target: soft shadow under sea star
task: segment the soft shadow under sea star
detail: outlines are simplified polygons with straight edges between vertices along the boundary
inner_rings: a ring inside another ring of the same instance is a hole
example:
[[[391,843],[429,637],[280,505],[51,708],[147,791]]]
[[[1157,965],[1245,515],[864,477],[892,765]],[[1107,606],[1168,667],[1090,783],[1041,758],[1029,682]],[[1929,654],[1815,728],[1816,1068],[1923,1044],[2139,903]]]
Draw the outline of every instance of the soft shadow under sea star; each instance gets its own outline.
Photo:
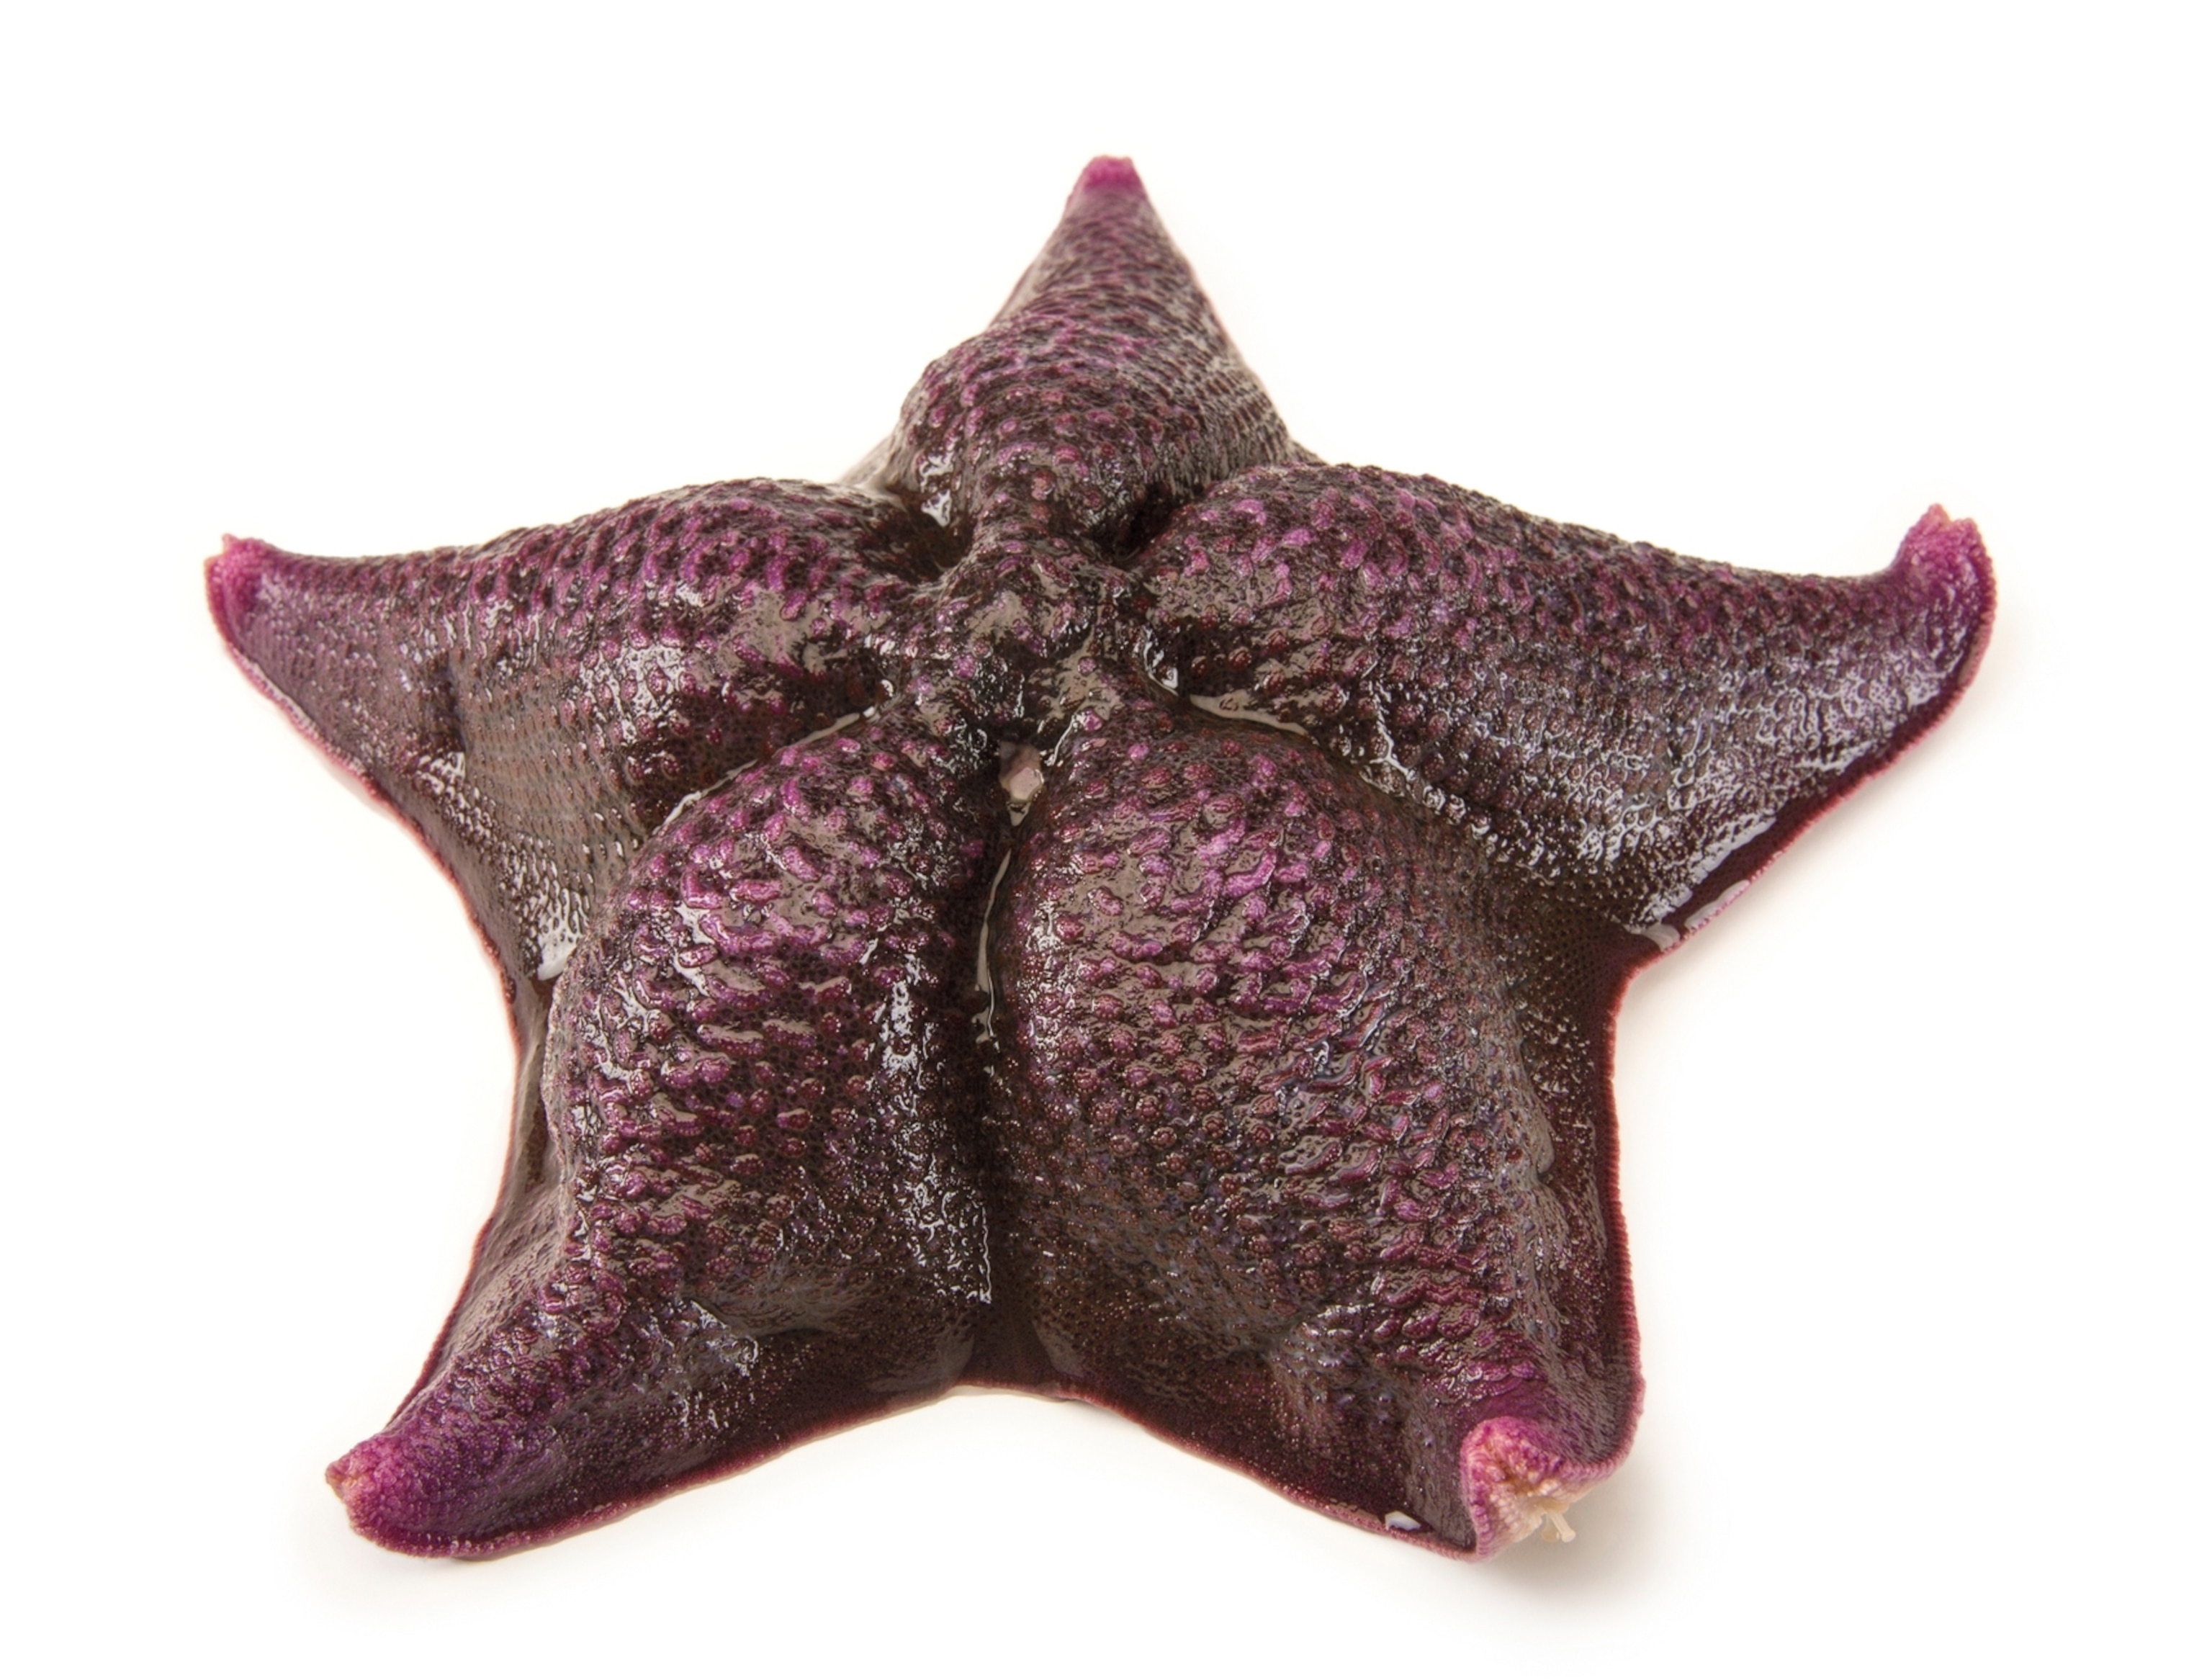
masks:
[[[208,569],[214,614],[246,673],[413,825],[457,881],[505,975],[521,1057],[509,1166],[459,1302],[400,1411],[330,1472],[362,1534],[405,1551],[481,1555],[545,1539],[965,1380],[1092,1399],[1342,1519],[1452,1552],[1490,1553],[1559,1515],[1626,1452],[1640,1397],[1608,1092],[1612,1016],[1628,975],[1702,923],[1814,817],[1936,721],[1966,683],[1988,635],[1993,586],[1974,527],[1931,509],[1883,573],[1840,580],[1745,573],[1534,517],[1436,480],[1320,463],[1294,443],[1160,227],[1130,165],[1101,158],[994,324],[927,370],[886,443],[844,484],[746,481],[688,489],[470,549],[331,562],[232,540]]]

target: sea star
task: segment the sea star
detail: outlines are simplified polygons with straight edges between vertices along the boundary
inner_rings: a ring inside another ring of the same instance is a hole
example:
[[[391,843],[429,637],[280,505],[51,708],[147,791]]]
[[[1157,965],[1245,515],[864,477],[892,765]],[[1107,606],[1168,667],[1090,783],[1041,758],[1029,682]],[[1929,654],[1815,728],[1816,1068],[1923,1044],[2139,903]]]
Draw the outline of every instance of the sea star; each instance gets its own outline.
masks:
[[[505,976],[521,1063],[507,1175],[463,1293],[412,1394],[330,1474],[362,1533],[404,1551],[482,1555],[546,1539],[965,1380],[1095,1400],[1340,1518],[1449,1551],[1487,1554],[1552,1519],[1622,1458],[1640,1402],[1609,1093],[1611,1021],[1627,977],[1706,920],[1815,815],[1931,725],[1964,687],[1988,636],[1994,588],[1974,527],[1931,509],[1883,573],[1840,580],[1745,573],[1534,517],[1432,479],[1322,464],[1297,446],[1231,344],[1125,160],[1098,159],[995,322],[926,371],[888,441],[841,485],[750,481],[686,489],[478,546],[368,561],[313,560],[232,539],[208,568],[213,612],[246,672],[412,825],[455,879]]]

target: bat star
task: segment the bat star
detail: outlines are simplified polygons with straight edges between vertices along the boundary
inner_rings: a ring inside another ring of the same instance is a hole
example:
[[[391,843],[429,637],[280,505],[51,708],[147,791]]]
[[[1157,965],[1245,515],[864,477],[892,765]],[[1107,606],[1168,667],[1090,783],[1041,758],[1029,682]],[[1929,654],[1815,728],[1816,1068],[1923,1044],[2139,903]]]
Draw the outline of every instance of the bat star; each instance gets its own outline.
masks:
[[[1811,819],[1933,724],[1966,684],[1989,634],[1994,585],[1974,527],[1931,509],[1883,572],[1846,579],[1743,572],[1534,517],[1437,480],[1322,463],[1291,441],[1121,159],[1097,159],[996,320],[926,370],[888,440],[842,484],[745,481],[689,488],[471,548],[337,562],[230,539],[207,572],[213,614],[245,672],[419,834],[458,885],[503,975],[520,1057],[507,1172],[459,1300],[398,1414],[329,1472],[361,1533],[412,1553],[483,1555],[545,1540],[964,1381],[1091,1399],[1337,1517],[1452,1553],[1486,1555],[1553,1521],[1626,1452],[1641,1396],[1609,1093],[1612,1020],[1627,977],[1705,922]]]

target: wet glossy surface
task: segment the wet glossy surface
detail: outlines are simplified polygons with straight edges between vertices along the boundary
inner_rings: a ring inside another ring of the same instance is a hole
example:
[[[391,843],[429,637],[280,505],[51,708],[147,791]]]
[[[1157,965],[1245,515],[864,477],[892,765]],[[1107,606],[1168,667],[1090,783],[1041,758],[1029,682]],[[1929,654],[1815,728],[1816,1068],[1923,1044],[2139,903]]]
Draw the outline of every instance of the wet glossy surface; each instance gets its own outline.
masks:
[[[454,875],[507,976],[523,1062],[507,1182],[455,1313],[400,1413],[331,1471],[363,1533],[410,1551],[485,1553],[546,1537],[967,1379],[1097,1399],[1338,1515],[1449,1550],[1492,1550],[1558,1513],[1626,1452],[1639,1393],[1607,1087],[1612,1013],[1628,973],[1690,931],[1808,820],[1934,721],[1972,671],[1993,599],[1973,527],[1931,512],[1885,573],[1845,581],[1739,573],[1534,519],[1436,481],[1316,464],[1291,442],[1120,161],[1098,161],[997,324],[932,366],[855,485],[712,485],[471,549],[367,563],[313,561],[240,542],[210,564],[210,601],[240,661],[413,825]]]

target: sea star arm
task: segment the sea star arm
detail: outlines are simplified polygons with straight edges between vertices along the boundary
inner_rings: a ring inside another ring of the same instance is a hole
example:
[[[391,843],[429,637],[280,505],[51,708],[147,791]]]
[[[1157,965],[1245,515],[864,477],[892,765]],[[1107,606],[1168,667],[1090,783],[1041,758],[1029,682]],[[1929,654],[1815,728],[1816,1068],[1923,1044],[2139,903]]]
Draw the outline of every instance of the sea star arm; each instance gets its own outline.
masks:
[[[494,1221],[461,1301],[415,1391],[386,1428],[331,1467],[331,1479],[363,1533],[401,1550],[456,1554],[500,1551],[602,1519],[701,1476],[726,1472],[814,1434],[938,1392],[962,1370],[991,1298],[982,1201],[964,1121],[981,1100],[968,1004],[992,824],[992,776],[911,729],[874,721],[793,746],[675,814],[640,851],[555,995],[545,1086],[554,1170]]]
[[[516,531],[479,546],[356,562],[308,558],[234,539],[209,566],[210,602],[235,657],[309,734],[412,824],[455,878],[526,1014],[581,936],[597,898],[678,800],[769,750],[881,699],[879,676],[865,645],[896,602],[945,557],[937,528],[894,502],[852,489],[750,480],[658,495],[563,526]]]
[[[1237,354],[1126,159],[1100,157],[1085,168],[1055,231],[989,328],[933,362],[908,398],[880,467],[883,481],[945,522],[963,545],[992,527],[1078,539],[1109,551],[1127,547],[1149,520],[1241,467],[1298,456],[1263,389]]]
[[[1062,1388],[1106,1403],[1338,1515],[1455,1551],[1488,1552],[1518,1537],[1603,1476],[1626,1449],[1638,1398],[1634,1336],[1613,1191],[1605,1027],[1630,940],[1595,922],[1534,928],[1526,885],[1294,736],[1133,698],[1077,735],[1029,819],[1005,883],[991,950],[1005,1019],[991,1128],[1006,1201],[1010,1282]]]
[[[1533,879],[1557,885],[1665,947],[1836,799],[1929,727],[1963,688],[1986,640],[1995,592],[1975,527],[1931,509],[1884,572],[1856,578],[1790,577],[1722,567],[1533,516],[1442,483],[1370,469],[1297,466],[1247,472],[1180,511],[1141,563],[1158,668],[1188,692],[1297,725],[1374,780],[1460,822]]]

